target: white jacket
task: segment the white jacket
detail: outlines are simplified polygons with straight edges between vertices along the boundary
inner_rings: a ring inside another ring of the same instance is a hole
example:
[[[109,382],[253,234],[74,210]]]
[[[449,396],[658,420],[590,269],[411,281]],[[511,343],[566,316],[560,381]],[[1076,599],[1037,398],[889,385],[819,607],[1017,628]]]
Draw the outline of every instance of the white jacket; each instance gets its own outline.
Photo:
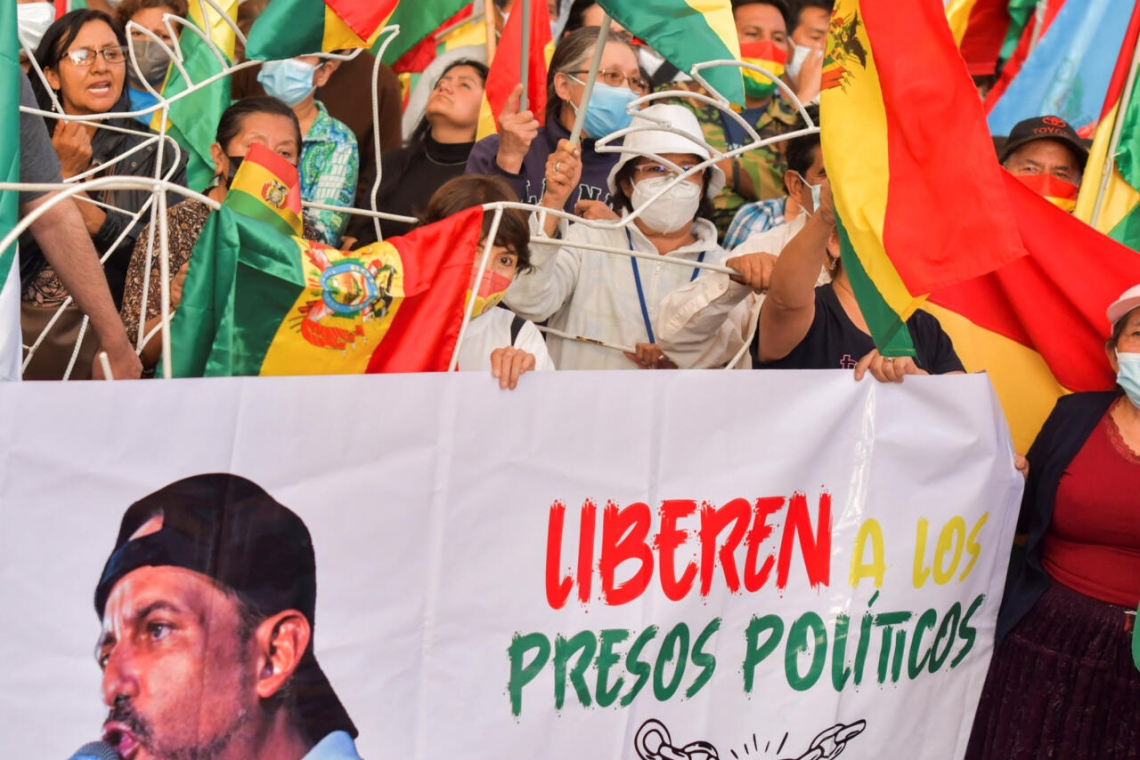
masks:
[[[649,341],[631,263],[636,262],[651,324],[656,335],[657,325],[653,320],[664,297],[690,282],[696,270],[698,282],[714,274],[686,266],[640,259],[575,247],[577,242],[627,249],[660,255],[634,223],[623,229],[600,229],[574,222],[566,228],[561,247],[542,244],[532,237],[531,259],[536,271],[517,276],[504,299],[513,311],[536,322],[548,319],[551,327],[566,333],[630,347]],[[634,369],[638,366],[620,351],[548,335],[548,344],[553,360],[560,369]],[[699,218],[692,227],[697,242],[660,257],[674,261],[697,261],[702,250],[705,263],[722,265],[727,254],[716,244],[716,230],[710,222]]]
[[[711,272],[708,277],[701,278],[675,291],[662,300],[657,316],[659,328],[658,342],[662,350],[681,368],[714,368],[726,366],[753,339],[765,295],[754,293],[750,287],[731,281],[727,275]],[[805,214],[790,222],[751,236],[733,250],[729,257],[764,251],[778,256],[794,236],[803,228],[807,218]],[[747,369],[752,366],[751,352],[745,351],[734,367]],[[831,278],[823,268],[816,285],[826,284]]]
[[[460,371],[478,371],[491,372],[490,354],[496,349],[511,346],[511,324],[516,314],[504,308],[492,308],[470,321],[460,349],[458,367]],[[536,371],[547,371],[555,369],[542,335],[532,322],[526,321],[519,332],[515,347],[533,354],[536,360]]]

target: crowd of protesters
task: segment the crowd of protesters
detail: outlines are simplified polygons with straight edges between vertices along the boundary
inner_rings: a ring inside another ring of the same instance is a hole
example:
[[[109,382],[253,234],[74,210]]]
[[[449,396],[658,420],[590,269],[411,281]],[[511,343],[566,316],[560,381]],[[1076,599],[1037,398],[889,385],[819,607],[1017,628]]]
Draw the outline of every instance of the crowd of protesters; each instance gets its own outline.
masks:
[[[799,133],[712,164],[710,148],[727,153],[750,140],[736,118],[684,95],[701,87],[615,24],[604,43],[597,80],[587,100],[585,78],[599,41],[602,10],[590,0],[550,5],[561,34],[548,67],[545,120],[520,105],[521,85],[511,94],[493,135],[476,141],[488,70],[485,51],[468,49],[425,70],[425,88],[402,97],[396,75],[382,64],[374,87],[370,53],[351,59],[313,55],[266,63],[233,75],[233,103],[214,127],[213,182],[192,189],[220,202],[251,144],[265,145],[299,169],[303,200],[323,205],[305,209],[305,237],[348,249],[373,242],[377,229],[365,215],[379,163],[378,210],[420,220],[381,222],[383,236],[399,235],[478,204],[521,200],[537,210],[504,213],[484,277],[470,286],[477,307],[458,360],[461,369],[491,371],[505,389],[530,370],[723,368],[840,369],[894,383],[909,375],[964,372],[950,339],[933,316],[920,310],[907,321],[916,357],[879,356],[843,265],[827,169],[815,123],[830,3],[821,0],[732,0],[744,59],[785,63],[784,88],[752,81],[740,116],[763,139]],[[1128,650],[1140,591],[1140,314],[1140,286],[1106,307],[1106,351],[1119,380],[1116,391],[1068,396],[1059,403],[1021,467],[1028,479],[1019,532],[1026,536],[999,618],[998,643],[967,753],[967,758],[1124,758],[1140,746],[1140,676]],[[167,198],[168,260],[165,270],[149,239],[155,210],[149,190],[91,190],[52,207],[20,240],[24,344],[36,344],[28,379],[100,375],[94,352],[101,347],[116,378],[137,377],[161,355],[162,277],[166,271],[170,310],[176,310],[192,252],[210,208],[198,199]],[[22,181],[45,183],[106,177],[162,177],[186,186],[185,147],[152,131],[146,109],[157,104],[179,27],[163,24],[166,15],[186,16],[186,0],[88,0],[88,7],[56,18],[50,2],[19,0],[19,30],[26,72],[22,104],[71,117],[104,117],[96,123],[21,115]],[[1041,114],[1016,126],[997,157],[1035,191],[1070,211],[1089,152],[1074,130],[1058,118]],[[633,113],[633,101],[656,90],[677,93]],[[47,203],[46,192],[21,193],[22,214]],[[242,3],[242,24],[247,30],[266,0]],[[496,0],[500,28],[513,0]],[[624,139],[605,149],[608,137],[631,126]],[[544,209],[567,212],[581,221],[540,213]],[[570,142],[576,122],[582,126],[581,142]],[[734,275],[705,269],[706,264],[726,266]]]

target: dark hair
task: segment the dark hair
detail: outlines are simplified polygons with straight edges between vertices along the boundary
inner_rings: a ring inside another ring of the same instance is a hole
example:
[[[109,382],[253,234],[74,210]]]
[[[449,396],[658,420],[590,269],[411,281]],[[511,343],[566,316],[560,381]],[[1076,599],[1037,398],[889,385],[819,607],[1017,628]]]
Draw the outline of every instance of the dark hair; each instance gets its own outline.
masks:
[[[1110,338],[1106,342],[1106,349],[1114,351],[1121,337],[1127,326],[1130,317],[1140,306],[1138,306],[1128,311],[1113,324]]]
[[[798,173],[804,178],[814,162],[815,152],[820,149],[821,143],[820,134],[817,132],[788,140],[785,147],[785,161],[788,169]],[[814,125],[819,126],[819,106],[814,104],[804,107]],[[808,123],[800,116],[790,131],[799,131],[807,128]]]
[[[601,28],[595,27],[581,27],[563,36],[557,45],[548,67],[547,88],[546,123],[558,121],[564,101],[558,96],[555,86],[555,76],[559,73],[567,74],[568,72],[588,68],[590,55],[593,51]],[[609,34],[605,44],[616,43],[625,45],[637,55],[630,42],[618,35]]]
[[[788,33],[790,34],[801,24],[803,11],[809,8],[814,8],[825,11],[830,18],[834,10],[834,4],[835,0],[792,0],[792,3],[789,14]]]
[[[735,18],[736,11],[741,8],[746,6],[759,4],[764,5],[768,5],[777,9],[784,18],[787,30],[790,34],[792,30],[792,24],[791,15],[787,0],[731,0],[732,10]]]
[[[142,10],[154,8],[168,8],[173,15],[186,18],[188,13],[188,5],[186,0],[122,0],[119,6],[115,8],[115,19],[121,28],[126,29],[128,23],[135,14]],[[176,34],[180,31],[180,26],[171,24]]]
[[[573,0],[568,12],[566,24],[563,30],[563,37],[576,30],[584,27],[584,16],[586,11],[597,4],[596,0]]]
[[[109,15],[101,11],[86,9],[79,9],[63,15],[49,26],[35,52],[34,57],[41,70],[57,69],[66,52],[86,24],[97,21],[106,24],[114,33],[120,45],[126,48],[128,41],[124,32],[112,19]],[[41,111],[51,111],[53,104],[46,85],[39,76],[28,76]],[[112,111],[125,110],[128,96],[124,70],[124,80],[119,101],[113,106]],[[47,119],[49,132],[53,129],[54,121]]]
[[[221,116],[217,127],[215,139],[225,152],[229,143],[241,132],[245,118],[251,114],[264,113],[289,118],[294,125],[299,159],[303,140],[299,121],[291,108],[276,98],[268,96],[245,97],[231,104]]]
[[[451,70],[461,66],[471,67],[477,71],[485,86],[489,71],[488,66],[477,60],[462,58],[451,63],[441,72],[433,86],[433,90],[439,83]],[[430,131],[430,126],[425,113],[409,138],[407,147],[417,154],[423,152],[426,137]]]
[[[642,156],[638,156],[625,163],[615,176],[615,188],[611,195],[611,203],[618,208],[633,211],[631,198],[627,196],[622,185],[626,180],[632,184],[633,173],[638,160]],[[714,204],[708,192],[712,174],[711,167],[706,167],[702,180],[702,193],[696,216],[714,223]]]
[[[431,224],[469,208],[493,202],[518,202],[518,198],[512,187],[500,176],[465,174],[453,178],[442,185],[434,192],[421,219],[421,224]],[[505,209],[493,245],[503,246],[516,255],[518,260],[517,273],[525,273],[532,269],[529,250],[530,232],[528,214],[520,209]],[[484,239],[489,234],[494,214],[485,214],[482,228]]]

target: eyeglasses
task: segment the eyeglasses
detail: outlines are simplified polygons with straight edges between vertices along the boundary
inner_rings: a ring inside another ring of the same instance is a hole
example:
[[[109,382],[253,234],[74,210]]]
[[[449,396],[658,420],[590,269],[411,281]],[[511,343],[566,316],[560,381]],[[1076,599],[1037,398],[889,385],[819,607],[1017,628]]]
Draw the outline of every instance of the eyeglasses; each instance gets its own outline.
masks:
[[[694,168],[697,164],[689,163],[677,165],[681,172],[678,172],[671,167],[662,164],[654,163],[636,165],[633,169],[634,175],[639,178],[668,177],[675,177],[687,172]],[[689,179],[696,181],[700,180],[700,174],[690,175]]]
[[[97,50],[89,48],[78,48],[66,53],[64,57],[69,58],[75,67],[86,68],[92,66],[100,54],[108,65],[118,65],[124,63],[127,55],[125,46],[113,46]]]
[[[631,90],[644,93],[649,91],[650,83],[638,75],[628,76],[619,71],[613,70],[599,70],[597,79],[612,87],[624,87],[628,81],[628,86]],[[588,74],[588,70],[566,72],[575,76],[584,74]]]

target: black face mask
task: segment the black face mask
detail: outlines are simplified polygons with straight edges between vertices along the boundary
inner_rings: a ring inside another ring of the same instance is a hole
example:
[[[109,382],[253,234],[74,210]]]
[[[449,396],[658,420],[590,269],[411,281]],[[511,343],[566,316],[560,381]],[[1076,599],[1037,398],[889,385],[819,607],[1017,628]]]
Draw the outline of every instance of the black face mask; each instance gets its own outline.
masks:
[[[229,163],[229,168],[226,180],[226,185],[227,189],[231,186],[236,174],[244,159],[244,157],[227,156]]]

